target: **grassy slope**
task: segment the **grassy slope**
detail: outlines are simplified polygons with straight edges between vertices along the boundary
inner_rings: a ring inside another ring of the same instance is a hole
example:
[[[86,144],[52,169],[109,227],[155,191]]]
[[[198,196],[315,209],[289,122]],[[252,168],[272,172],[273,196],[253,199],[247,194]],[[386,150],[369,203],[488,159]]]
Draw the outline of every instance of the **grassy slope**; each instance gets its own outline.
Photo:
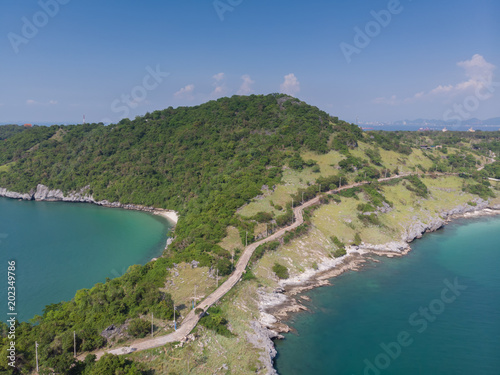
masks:
[[[187,345],[186,350],[169,348],[160,354],[154,354],[152,362],[147,363],[155,369],[182,373],[188,357],[194,364],[190,372],[194,374],[215,373],[248,374],[265,373],[259,362],[259,356],[265,354],[253,348],[246,340],[247,335],[253,333],[249,322],[258,318],[259,314],[257,298],[257,287],[275,288],[278,280],[272,271],[273,264],[278,261],[289,268],[291,276],[301,273],[330,256],[333,249],[330,237],[336,236],[347,244],[352,241],[356,232],[360,233],[363,240],[369,243],[380,244],[399,239],[405,226],[416,218],[423,219],[440,212],[474,200],[477,196],[461,192],[463,180],[457,177],[441,177],[436,179],[422,178],[431,193],[429,199],[422,199],[404,187],[402,183],[392,186],[384,186],[383,191],[388,201],[394,202],[394,208],[391,212],[379,215],[384,227],[364,226],[357,218],[357,204],[367,201],[362,193],[359,200],[352,198],[342,198],[341,204],[331,203],[322,206],[313,213],[312,228],[307,234],[295,239],[273,252],[266,253],[253,269],[258,280],[242,282],[221,301],[221,306],[229,321],[232,331],[237,334],[237,338],[229,339],[215,334],[201,327],[197,328],[198,340]],[[344,158],[335,150],[325,155],[302,153],[303,160],[313,159],[317,161],[321,170],[321,174],[313,173],[309,167],[301,171],[285,170],[282,184],[276,186],[275,191],[268,191],[238,211],[239,215],[249,217],[260,211],[271,212],[279,212],[270,203],[284,205],[291,201],[290,195],[314,180],[320,175],[338,174],[338,169],[331,166]],[[409,169],[419,164],[426,168],[432,164],[419,149],[408,156],[403,156],[394,152],[381,150],[381,155],[385,166],[394,169],[403,161]],[[227,237],[221,242],[221,246],[229,250],[242,246],[238,231],[234,228],[229,228]],[[361,144],[360,148],[351,153],[359,157],[366,158],[364,151],[368,145]],[[149,361],[145,353],[136,353],[133,358]],[[225,363],[229,369],[228,373],[220,367]],[[500,202],[498,191],[495,202]]]

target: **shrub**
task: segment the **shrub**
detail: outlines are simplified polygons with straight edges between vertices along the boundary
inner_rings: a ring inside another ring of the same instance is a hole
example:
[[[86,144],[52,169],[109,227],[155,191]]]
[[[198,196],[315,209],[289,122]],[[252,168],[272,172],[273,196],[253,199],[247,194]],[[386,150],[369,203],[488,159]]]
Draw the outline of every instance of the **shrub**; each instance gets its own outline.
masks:
[[[204,317],[200,319],[199,323],[208,329],[215,331],[216,333],[226,337],[230,337],[235,336],[231,332],[227,327],[228,322],[223,315],[221,309],[217,306],[213,306],[208,309]]]
[[[365,225],[367,225],[371,224],[377,226],[381,225],[381,223],[379,219],[376,214],[373,213],[368,215],[360,214],[357,215],[358,219]]]
[[[296,170],[302,170],[305,163],[303,159],[301,158],[299,154],[296,154],[289,162],[289,167]]]
[[[347,158],[339,162],[339,167],[346,172],[352,172],[356,170],[361,169],[364,164],[364,161],[356,157],[349,155]]]
[[[131,336],[141,338],[145,337],[145,336],[151,332],[151,323],[145,320],[138,318],[131,320],[128,327],[128,332]]]
[[[283,241],[285,244],[291,241],[291,240],[304,234],[309,230],[309,225],[308,227],[307,223],[304,223],[292,230],[287,232],[283,237]],[[306,220],[306,212],[304,212],[304,216]]]
[[[336,258],[346,255],[346,251],[345,248],[340,248],[338,249],[333,252],[333,256]]]
[[[413,192],[418,196],[425,198],[427,198],[429,193],[426,185],[421,181],[419,177],[413,175],[405,178],[407,180],[412,184],[410,185],[406,185],[407,189]]]
[[[277,217],[276,220],[277,225],[281,227],[292,223],[293,217],[293,211],[290,209],[288,209],[286,213]]]
[[[339,195],[336,194],[332,194],[327,196],[332,200],[337,203],[341,203],[341,199]]]
[[[286,279],[290,277],[289,276],[288,268],[278,263],[275,263],[272,269],[275,274],[276,274],[278,278],[282,279]]]
[[[464,191],[471,194],[477,195],[483,199],[487,199],[495,196],[493,192],[491,191],[489,187],[483,184],[477,184],[473,185],[468,185],[463,188],[463,192]]]
[[[224,276],[229,275],[232,271],[232,265],[230,261],[226,258],[221,258],[223,259],[219,259],[216,265],[216,267],[220,276]]]
[[[360,213],[370,212],[374,212],[375,210],[375,209],[371,204],[367,203],[366,204],[360,203],[357,207],[358,211],[362,212]]]
[[[263,256],[266,251],[273,251],[277,249],[280,245],[280,241],[271,241],[258,246],[252,255],[251,260],[250,258],[250,263],[256,262],[258,260]]]
[[[339,191],[339,193],[338,194],[343,197],[350,198],[359,199],[357,196],[358,191],[359,193],[359,188],[352,188],[348,189]]]
[[[254,273],[249,269],[248,268],[244,274],[243,272],[242,279],[243,281],[247,281],[256,279],[256,277]]]
[[[354,238],[353,245],[355,246],[359,246],[361,244],[362,240],[359,234],[360,233],[356,233]]]
[[[249,219],[254,220],[260,223],[263,223],[268,222],[273,219],[273,215],[272,213],[264,212],[259,212]]]
[[[334,245],[338,248],[345,248],[345,244],[341,241],[335,236],[333,236],[330,238]]]
[[[369,149],[365,151],[365,153],[369,158],[372,163],[376,165],[381,166],[382,164],[382,160],[379,149],[377,148],[373,148],[375,149]]]
[[[204,310],[201,308],[196,308],[195,310],[195,314],[199,316],[200,314],[204,313]]]

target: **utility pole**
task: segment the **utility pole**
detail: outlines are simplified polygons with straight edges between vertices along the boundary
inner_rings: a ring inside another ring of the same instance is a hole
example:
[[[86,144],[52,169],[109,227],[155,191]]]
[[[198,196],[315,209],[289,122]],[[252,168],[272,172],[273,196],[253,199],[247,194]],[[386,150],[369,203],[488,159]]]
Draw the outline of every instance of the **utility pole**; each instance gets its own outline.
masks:
[[[76,357],[76,333],[74,330],[74,357]]]
[[[246,231],[246,236],[245,247],[249,246],[248,245],[248,231]]]
[[[195,283],[194,292],[193,306],[193,310],[195,307],[196,293],[196,289],[197,285]]]
[[[340,176],[339,184],[339,188],[342,186],[341,181],[342,181],[342,177]]]
[[[302,204],[304,204],[304,192],[302,192]]]
[[[152,313],[151,328],[151,335],[153,339],[154,333],[154,313]]]
[[[38,374],[39,370],[38,357],[38,353],[37,349],[39,345],[36,341],[35,343],[36,355],[36,371]]]
[[[174,313],[174,331],[175,331],[177,330],[176,325],[176,320],[175,311],[176,313],[175,303],[173,307]]]
[[[321,184],[319,184],[319,189],[318,193],[322,192],[321,191]]]
[[[292,210],[293,212],[294,201],[293,197],[292,199],[292,204],[291,208],[292,206]]]
[[[218,269],[217,267],[216,277],[217,289],[218,287]]]

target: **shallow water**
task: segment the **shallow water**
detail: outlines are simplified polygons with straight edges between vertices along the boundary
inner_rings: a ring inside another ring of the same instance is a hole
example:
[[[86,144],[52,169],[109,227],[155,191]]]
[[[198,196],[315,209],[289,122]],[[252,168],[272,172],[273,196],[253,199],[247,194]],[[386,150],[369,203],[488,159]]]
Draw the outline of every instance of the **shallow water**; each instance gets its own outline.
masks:
[[[0,198],[0,281],[5,284],[0,286],[0,301],[3,311],[7,312],[7,260],[16,260],[16,310],[20,321],[30,320],[36,314],[41,314],[45,305],[71,299],[78,289],[91,287],[98,282],[104,282],[107,277],[112,278],[122,275],[131,264],[143,264],[162,253],[165,246],[170,225],[165,219],[141,212],[101,207],[89,204],[84,204],[53,202],[29,202]]]
[[[399,375],[436,374],[469,374],[496,375],[500,373],[500,217],[472,220],[462,220],[449,225],[443,230],[427,235],[412,244],[413,251],[403,258],[380,258],[380,263],[373,262],[358,272],[349,272],[332,280],[333,286],[316,289],[306,293],[312,299],[308,306],[312,312],[297,313],[289,322],[297,332],[286,334],[286,340],[276,342],[278,353],[276,368],[281,375],[302,374],[364,374],[368,375],[389,374]]]

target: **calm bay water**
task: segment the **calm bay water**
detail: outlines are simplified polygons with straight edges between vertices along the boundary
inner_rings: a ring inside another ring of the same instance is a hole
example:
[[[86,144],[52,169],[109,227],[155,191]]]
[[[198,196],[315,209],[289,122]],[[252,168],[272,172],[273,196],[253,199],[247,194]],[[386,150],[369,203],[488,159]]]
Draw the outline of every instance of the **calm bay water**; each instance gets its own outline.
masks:
[[[468,221],[462,220],[449,225],[443,230],[430,234],[412,244],[413,251],[405,257],[396,259],[380,258],[380,263],[372,263],[360,272],[350,272],[332,280],[333,286],[316,289],[307,293],[312,300],[308,305],[312,313],[306,312],[294,315],[289,323],[298,331],[287,335],[285,340],[276,342],[278,353],[276,368],[281,375],[312,374],[347,375],[355,374],[428,375],[458,375],[463,374],[500,375],[500,217]]]
[[[106,277],[113,278],[122,275],[130,265],[147,263],[152,258],[161,254],[165,246],[170,225],[165,219],[141,212],[99,207],[94,205],[53,202],[29,202],[0,198],[0,282],[0,301],[4,317],[7,311],[7,261],[12,259],[16,261],[16,304],[19,320],[26,321],[30,319],[36,314],[41,314],[45,305],[71,299],[78,289],[91,288],[96,282],[104,282]]]

